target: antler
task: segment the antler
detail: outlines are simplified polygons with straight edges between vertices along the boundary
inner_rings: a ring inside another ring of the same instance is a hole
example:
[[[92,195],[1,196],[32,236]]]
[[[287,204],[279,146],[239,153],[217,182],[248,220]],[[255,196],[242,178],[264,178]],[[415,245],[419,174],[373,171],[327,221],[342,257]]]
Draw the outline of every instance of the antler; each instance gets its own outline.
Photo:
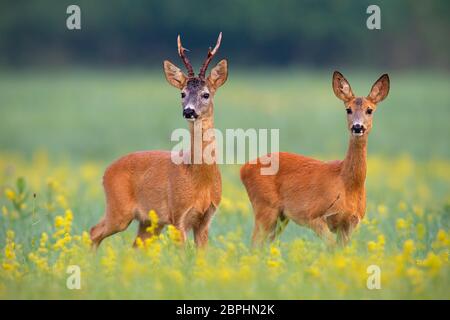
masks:
[[[193,68],[190,62],[185,54],[185,51],[189,51],[189,50],[183,47],[181,43],[181,40],[180,35],[178,35],[177,40],[178,49],[178,53],[180,57],[184,63],[187,69],[188,73],[188,77],[191,78],[195,77],[195,72],[194,74]]]
[[[220,46],[222,37],[222,32],[220,32],[218,37],[216,45],[212,51],[210,46],[207,57],[204,62],[200,69],[199,76],[200,78],[204,79],[206,71],[210,62],[218,50]]]

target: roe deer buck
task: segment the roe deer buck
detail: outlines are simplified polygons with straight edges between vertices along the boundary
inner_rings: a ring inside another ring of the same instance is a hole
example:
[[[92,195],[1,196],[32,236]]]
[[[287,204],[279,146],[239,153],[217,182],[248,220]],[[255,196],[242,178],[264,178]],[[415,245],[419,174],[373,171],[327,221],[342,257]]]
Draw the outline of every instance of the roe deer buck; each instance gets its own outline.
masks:
[[[260,157],[256,164],[247,163],[241,169],[241,180],[245,186],[255,214],[255,223],[252,240],[254,244],[262,243],[269,235],[272,240],[277,234],[277,219],[287,222],[292,219],[297,224],[310,227],[318,235],[330,244],[335,244],[333,233],[337,233],[337,242],[343,245],[347,244],[351,233],[365,215],[366,203],[365,187],[367,142],[369,133],[372,127],[372,119],[378,103],[382,101],[389,93],[389,78],[387,74],[382,75],[375,83],[367,97],[354,97],[353,93],[349,84],[342,74],[336,71],[333,75],[332,85],[335,95],[343,101],[346,109],[348,128],[350,132],[350,139],[347,154],[343,161],[324,162],[300,155],[283,152],[279,153],[279,171],[274,175],[259,175],[261,164]]]
[[[153,235],[148,232],[149,223],[148,210],[155,210],[158,216],[159,222],[154,234],[159,233],[166,224],[173,224],[181,233],[183,242],[186,237],[186,232],[193,229],[196,246],[203,246],[207,244],[209,223],[221,199],[221,176],[216,162],[193,164],[194,162],[178,164],[173,163],[170,151],[143,151],[127,155],[112,163],[105,171],[103,182],[106,198],[106,212],[100,222],[89,231],[95,249],[108,236],[126,229],[133,219],[139,220],[138,236],[143,240]],[[179,36],[177,40],[179,55],[188,70],[187,75],[169,61],[164,61],[164,70],[167,81],[173,86],[181,90],[181,99],[183,110],[183,117],[189,121],[191,139],[191,150],[199,150],[194,144],[194,123],[201,123],[202,137],[206,130],[213,128],[213,98],[216,91],[226,81],[228,73],[226,60],[221,60],[212,70],[208,77],[205,77],[206,69],[220,46],[222,34],[220,32],[215,48],[209,51],[197,77],[195,75],[191,64],[187,58]],[[207,141],[201,141],[201,151],[207,146],[215,151],[215,141],[213,137]],[[194,152],[190,150],[189,154],[183,154],[189,159],[194,158]]]

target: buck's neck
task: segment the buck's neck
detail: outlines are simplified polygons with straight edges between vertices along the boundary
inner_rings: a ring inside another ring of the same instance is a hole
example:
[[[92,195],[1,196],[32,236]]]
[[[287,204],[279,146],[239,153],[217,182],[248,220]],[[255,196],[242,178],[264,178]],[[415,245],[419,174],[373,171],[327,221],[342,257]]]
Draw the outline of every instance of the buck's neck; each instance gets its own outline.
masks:
[[[188,166],[196,176],[202,180],[206,179],[207,180],[214,179],[214,175],[218,172],[216,161],[216,144],[214,132],[214,125],[213,108],[211,105],[209,113],[203,115],[201,119],[189,123],[190,130],[191,146],[190,159],[192,163]]]
[[[369,136],[365,135],[361,137],[357,137],[351,136],[350,139],[347,154],[342,164],[342,169],[341,174],[343,178],[345,185],[347,189],[352,190],[364,188],[365,183],[367,166],[366,162],[367,154],[367,143],[368,137]]]

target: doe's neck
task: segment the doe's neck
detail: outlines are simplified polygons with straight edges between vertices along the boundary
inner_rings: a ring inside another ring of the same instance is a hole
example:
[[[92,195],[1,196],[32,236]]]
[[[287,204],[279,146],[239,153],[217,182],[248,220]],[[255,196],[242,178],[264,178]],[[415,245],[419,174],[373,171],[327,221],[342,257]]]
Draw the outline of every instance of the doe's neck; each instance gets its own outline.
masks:
[[[346,188],[352,190],[356,189],[363,188],[365,183],[367,167],[367,149],[368,135],[361,136],[363,137],[358,137],[350,136],[349,144],[346,156],[342,164],[341,174],[343,178]]]

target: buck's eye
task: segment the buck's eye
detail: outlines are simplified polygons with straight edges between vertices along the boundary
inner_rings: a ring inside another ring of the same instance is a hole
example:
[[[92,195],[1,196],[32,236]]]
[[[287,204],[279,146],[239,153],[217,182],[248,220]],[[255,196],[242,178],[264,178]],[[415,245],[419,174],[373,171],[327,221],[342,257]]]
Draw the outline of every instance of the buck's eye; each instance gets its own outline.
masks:
[[[182,92],[181,94],[181,98],[185,98],[186,97],[186,93]]]
[[[370,115],[372,114],[373,110],[371,109],[367,109],[366,113]]]
[[[347,108],[346,110],[347,114],[352,114],[352,109],[351,108]]]
[[[210,93],[205,93],[201,96],[205,99],[208,99],[210,95],[208,94]]]

